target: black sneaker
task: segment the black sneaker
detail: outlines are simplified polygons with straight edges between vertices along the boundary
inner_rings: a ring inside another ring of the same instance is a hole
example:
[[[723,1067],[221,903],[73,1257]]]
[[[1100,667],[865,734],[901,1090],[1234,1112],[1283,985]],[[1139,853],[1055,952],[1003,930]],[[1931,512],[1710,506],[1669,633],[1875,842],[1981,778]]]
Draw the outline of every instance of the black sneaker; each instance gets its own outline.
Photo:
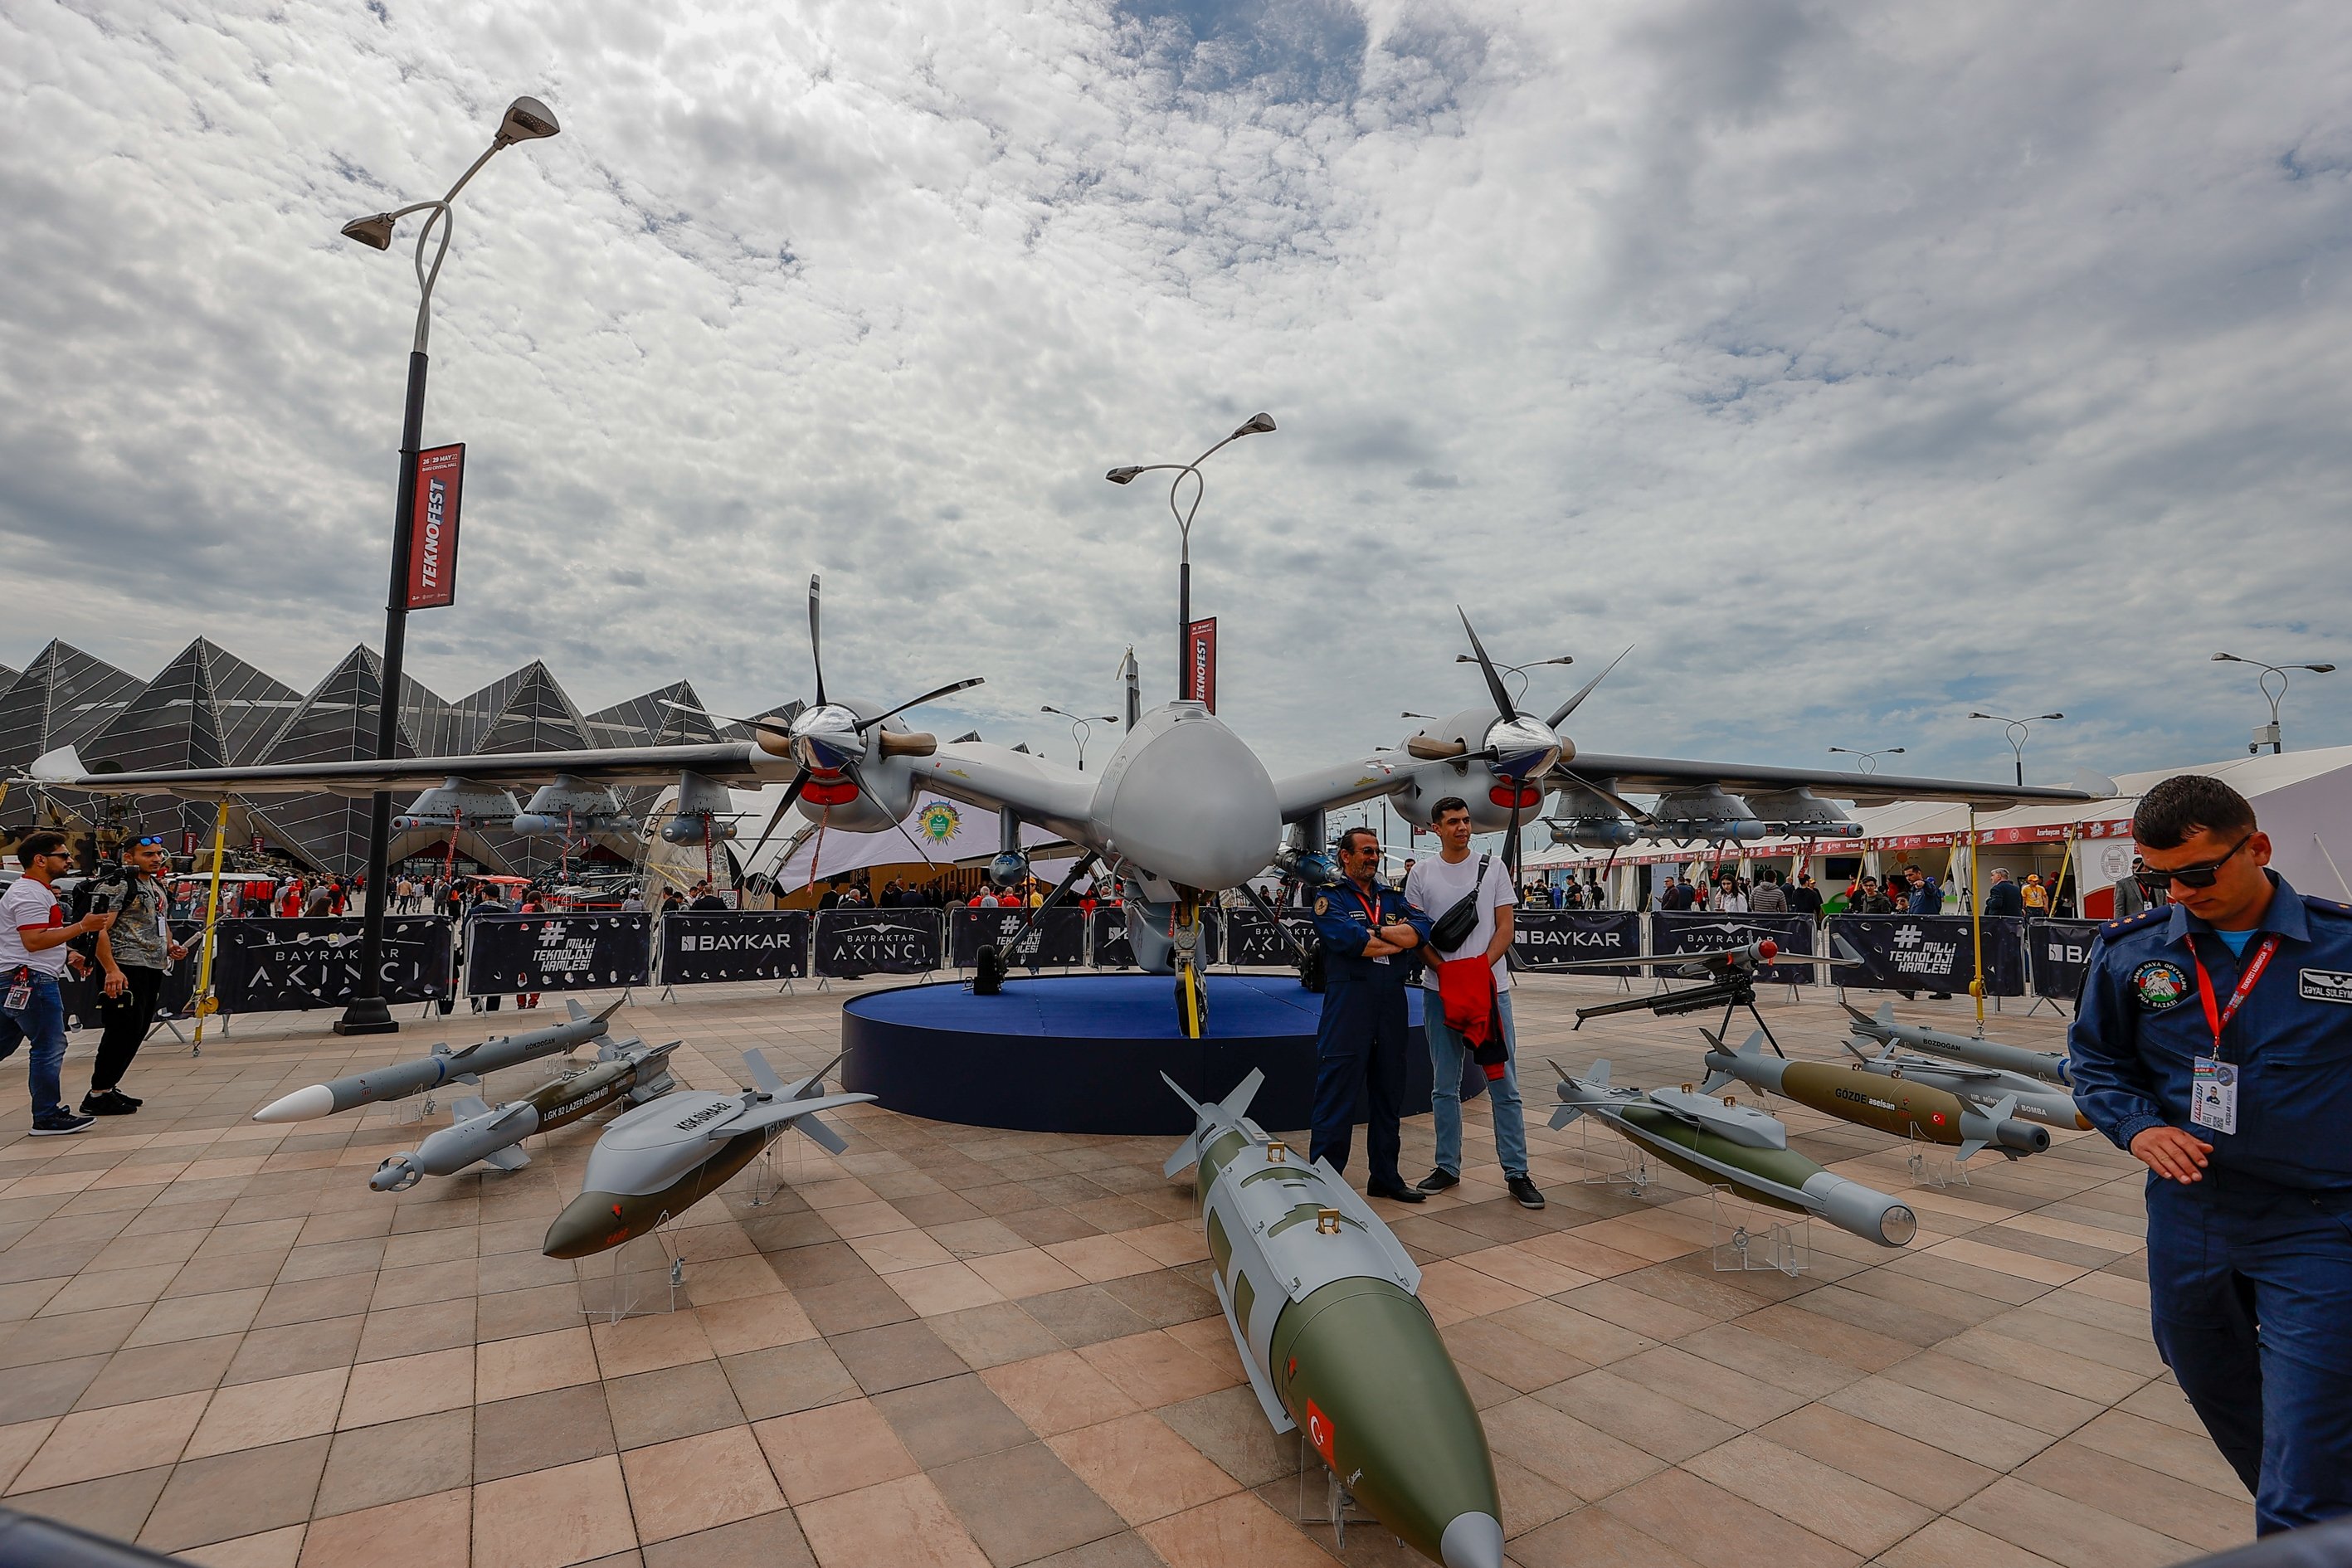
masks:
[[[118,1089],[109,1091],[114,1099],[134,1110],[143,1106],[144,1100],[138,1097],[132,1097],[121,1091]]]
[[[126,1115],[135,1113],[141,1102],[121,1095],[117,1091],[94,1091],[86,1095],[80,1103],[80,1112],[87,1116]]]
[[[1417,1205],[1425,1201],[1428,1194],[1423,1191],[1405,1186],[1401,1182],[1393,1186],[1381,1185],[1369,1186],[1367,1190],[1369,1196],[1402,1203]]]
[[[94,1123],[94,1117],[61,1110],[49,1115],[35,1118],[30,1131],[30,1136],[52,1136],[74,1134],[88,1131]]]
[[[1527,1174],[1507,1177],[1507,1185],[1511,1194],[1521,1206],[1532,1210],[1538,1210],[1547,1207],[1547,1200]]]
[[[1436,1168],[1416,1184],[1419,1190],[1427,1193],[1441,1192],[1459,1184],[1459,1175],[1441,1168]]]

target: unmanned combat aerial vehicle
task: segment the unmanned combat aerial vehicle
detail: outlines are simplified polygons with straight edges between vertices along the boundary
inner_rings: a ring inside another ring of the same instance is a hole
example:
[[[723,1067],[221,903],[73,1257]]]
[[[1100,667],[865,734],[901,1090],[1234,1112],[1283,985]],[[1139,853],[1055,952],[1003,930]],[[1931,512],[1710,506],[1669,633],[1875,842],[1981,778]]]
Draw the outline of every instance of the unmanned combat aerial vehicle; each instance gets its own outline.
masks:
[[[1963,1162],[1989,1146],[2013,1159],[2049,1148],[2049,1128],[2020,1118],[2017,1095],[2006,1093],[1988,1107],[1905,1075],[1869,1073],[1861,1065],[1793,1061],[1764,1054],[1761,1032],[1750,1035],[1736,1053],[1727,1050],[1719,1037],[1710,1035],[1704,1092],[1711,1094],[1735,1081],[1783,1097],[1832,1117],[1894,1135],[1958,1147],[1956,1158]]]
[[[818,1113],[877,1098],[866,1092],[825,1094],[822,1079],[834,1063],[797,1083],[786,1086],[757,1048],[745,1052],[745,1065],[754,1085],[732,1095],[680,1089],[638,1106],[611,1121],[590,1152],[581,1194],[552,1221],[543,1244],[545,1256],[574,1259],[614,1247],[683,1213],[743,1169],[788,1128],[799,1131],[835,1154],[845,1151],[846,1142]]]
[[[808,603],[814,699],[747,721],[751,739],[547,752],[92,773],[68,746],[35,760],[36,784],[103,795],[170,795],[199,800],[317,791],[354,796],[423,788],[412,817],[440,797],[473,799],[467,820],[487,827],[552,813],[513,809],[511,788],[544,779],[573,815],[604,809],[578,792],[675,783],[677,809],[660,830],[670,843],[711,845],[731,835],[732,787],[782,786],[761,845],[792,810],[832,832],[899,832],[923,790],[998,813],[1003,838],[988,874],[1001,886],[1029,877],[1019,830],[1025,822],[1060,837],[1121,888],[1139,964],[1178,976],[1180,1018],[1190,1037],[1205,1032],[1206,989],[1197,963],[1204,909],[1223,890],[1244,889],[1271,864],[1309,883],[1338,879],[1325,847],[1327,812],[1383,797],[1417,826],[1444,796],[1465,798],[1479,830],[1512,830],[1557,795],[1552,818],[1573,842],[1615,846],[1647,837],[1723,844],[1774,832],[1844,833],[1853,828],[1831,799],[1953,801],[1996,810],[2021,804],[2084,802],[2113,788],[2063,789],[1583,753],[1559,729],[1599,684],[1597,677],[1545,718],[1520,710],[1465,615],[1461,622],[1490,700],[1382,749],[1276,780],[1253,749],[1201,700],[1175,700],[1140,713],[1106,765],[1087,772],[978,738],[950,742],[907,728],[898,714],[980,683],[965,679],[888,706],[829,689],[822,665],[818,581],[812,577]],[[982,967],[1002,976],[1002,960],[990,953]]]
[[[469,1095],[454,1101],[452,1124],[431,1134],[414,1151],[402,1151],[383,1160],[369,1183],[377,1191],[405,1191],[428,1175],[448,1177],[479,1162],[505,1173],[527,1166],[530,1157],[521,1145],[530,1136],[560,1129],[619,1102],[639,1105],[676,1087],[667,1071],[667,1059],[682,1041],[652,1047],[640,1041],[605,1041],[595,1064],[566,1073],[523,1098],[493,1108]]]
[[[1421,1272],[1395,1237],[1328,1162],[1308,1163],[1252,1121],[1245,1112],[1265,1075],[1255,1068],[1222,1101],[1202,1104],[1162,1076],[1196,1114],[1196,1129],[1165,1162],[1170,1178],[1198,1163],[1195,1183],[1213,1267],[1213,1284],[1254,1393],[1276,1434],[1300,1429],[1342,1489],[1414,1551],[1447,1568],[1503,1568],[1501,1507],[1490,1450],[1475,1406],[1417,1290]]]
[[[1612,1063],[1602,1058],[1579,1079],[1553,1062],[1559,1100],[1549,1124],[1557,1131],[1589,1113],[1644,1152],[1710,1185],[1724,1184],[1747,1199],[1784,1211],[1813,1215],[1866,1240],[1886,1247],[1906,1246],[1916,1233],[1916,1215],[1901,1201],[1834,1173],[1788,1147],[1786,1126],[1769,1113],[1685,1088],[1647,1090],[1611,1084]]]
[[[492,1037],[451,1054],[445,1046],[436,1046],[431,1054],[295,1090],[253,1113],[256,1122],[282,1122],[310,1120],[371,1104],[396,1100],[428,1092],[447,1083],[478,1085],[484,1075],[552,1055],[569,1052],[606,1034],[611,1017],[623,1003],[617,1000],[600,1014],[591,1016],[575,1001],[567,1000],[568,1021],[529,1032]]]

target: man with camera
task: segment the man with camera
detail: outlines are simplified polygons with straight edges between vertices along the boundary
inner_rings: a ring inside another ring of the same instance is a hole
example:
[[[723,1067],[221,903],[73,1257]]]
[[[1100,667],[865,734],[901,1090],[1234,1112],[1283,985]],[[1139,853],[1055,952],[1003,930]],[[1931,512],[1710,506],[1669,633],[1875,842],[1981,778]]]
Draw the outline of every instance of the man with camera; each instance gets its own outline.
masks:
[[[186,949],[172,938],[168,922],[169,893],[163,879],[168,864],[161,837],[142,837],[128,847],[119,875],[102,887],[92,900],[92,910],[114,914],[113,924],[97,933],[96,952],[103,975],[103,989],[99,1006],[104,1024],[89,1091],[80,1103],[81,1113],[90,1116],[132,1114],[144,1102],[121,1092],[119,1086],[150,1029],[168,967],[186,955]]]
[[[116,916],[94,911],[68,923],[51,887],[56,878],[70,870],[74,862],[62,834],[43,830],[26,835],[16,852],[25,874],[0,895],[0,1060],[13,1055],[19,1044],[28,1041],[33,1136],[67,1135],[88,1130],[94,1119],[70,1111],[61,1100],[61,1066],[67,1047],[65,1015],[60,982],[69,967],[78,973],[88,969],[87,960],[68,945],[75,938],[108,930]]]

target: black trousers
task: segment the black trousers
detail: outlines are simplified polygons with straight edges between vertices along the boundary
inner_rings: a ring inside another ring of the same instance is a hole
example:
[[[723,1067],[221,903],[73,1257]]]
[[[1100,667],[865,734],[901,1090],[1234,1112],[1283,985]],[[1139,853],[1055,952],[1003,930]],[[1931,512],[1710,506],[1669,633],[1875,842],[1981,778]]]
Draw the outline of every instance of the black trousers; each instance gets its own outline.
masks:
[[[103,1030],[92,1072],[91,1093],[101,1093],[116,1089],[129,1068],[152,1022],[164,976],[163,970],[123,964],[127,985],[121,997],[108,997],[101,993],[98,1005],[103,1019]]]

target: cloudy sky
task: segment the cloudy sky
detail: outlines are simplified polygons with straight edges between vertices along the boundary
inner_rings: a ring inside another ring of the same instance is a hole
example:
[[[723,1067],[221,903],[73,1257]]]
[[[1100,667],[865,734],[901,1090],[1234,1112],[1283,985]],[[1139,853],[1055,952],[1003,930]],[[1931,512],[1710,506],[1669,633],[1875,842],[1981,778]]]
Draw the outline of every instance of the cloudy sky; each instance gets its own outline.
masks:
[[[445,189],[520,91],[545,99],[563,134],[499,153],[465,195],[436,304],[426,440],[470,445],[459,605],[413,620],[411,671],[453,697],[537,656],[589,707],[686,675],[721,708],[805,692],[804,579],[824,572],[832,684],[889,700],[966,673],[989,682],[928,722],[1069,751],[1038,703],[1110,711],[1120,649],[1138,645],[1151,700],[1172,687],[1175,533],[1162,490],[1105,484],[1107,466],[1186,458],[1260,407],[1282,426],[1218,454],[1196,530],[1196,609],[1222,617],[1223,713],[1279,767],[1397,736],[1397,713],[1475,700],[1452,605],[1465,604],[1500,658],[1634,654],[1577,717],[1587,749],[1815,763],[1829,745],[1907,745],[1916,770],[2002,777],[2010,753],[1969,709],[2069,714],[2032,741],[2029,771],[2046,779],[2231,755],[2264,712],[2243,672],[2206,662],[2214,649],[2347,664],[2290,698],[2290,743],[2350,743],[2352,407],[2352,11],[2331,4],[1810,5],[1774,0],[1061,0],[804,4],[0,2],[0,541],[12,592],[0,659],[18,665],[56,635],[145,675],[202,631],[299,686],[378,635],[413,283],[406,260],[339,239],[342,221]],[[1580,672],[1547,670],[1530,705],[1564,694]]]

